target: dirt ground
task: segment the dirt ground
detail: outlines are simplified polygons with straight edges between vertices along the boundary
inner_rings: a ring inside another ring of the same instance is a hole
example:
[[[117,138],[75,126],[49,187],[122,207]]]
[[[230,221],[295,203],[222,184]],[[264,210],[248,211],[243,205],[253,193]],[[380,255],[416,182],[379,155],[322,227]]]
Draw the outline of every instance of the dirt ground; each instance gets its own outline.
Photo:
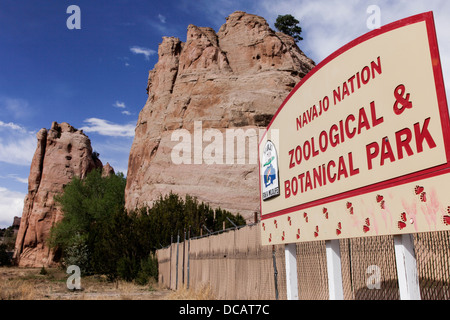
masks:
[[[150,283],[144,286],[140,286],[133,283],[122,281],[114,282],[110,282],[101,276],[91,276],[81,277],[81,290],[72,291],[67,288],[67,280],[70,275],[63,270],[59,269],[45,269],[46,273],[42,274],[41,268],[32,268],[0,267],[0,300],[163,300],[176,298],[173,292],[159,287],[157,283]]]

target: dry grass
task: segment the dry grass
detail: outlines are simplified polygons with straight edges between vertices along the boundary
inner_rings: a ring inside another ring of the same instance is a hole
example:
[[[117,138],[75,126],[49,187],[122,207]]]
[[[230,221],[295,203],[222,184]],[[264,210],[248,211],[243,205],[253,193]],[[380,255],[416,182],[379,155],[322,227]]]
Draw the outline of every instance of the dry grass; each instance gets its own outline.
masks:
[[[204,284],[199,287],[200,288],[195,289],[183,287],[177,290],[170,293],[167,298],[171,300],[214,300],[216,299],[209,285]]]
[[[145,286],[141,286],[131,283],[122,281],[114,282],[109,282],[103,277],[97,276],[81,277],[81,283],[82,290],[74,291],[69,290],[66,283],[68,276],[64,270],[56,269],[47,269],[47,274],[44,275],[40,274],[40,268],[14,268],[0,267],[0,300],[104,300],[156,300],[167,299],[170,291],[159,288],[158,283],[152,282]]]

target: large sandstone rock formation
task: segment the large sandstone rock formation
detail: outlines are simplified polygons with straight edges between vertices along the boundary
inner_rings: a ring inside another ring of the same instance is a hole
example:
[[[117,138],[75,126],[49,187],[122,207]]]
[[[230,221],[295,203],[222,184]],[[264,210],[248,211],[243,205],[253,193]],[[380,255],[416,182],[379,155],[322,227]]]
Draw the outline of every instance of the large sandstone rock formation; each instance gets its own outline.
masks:
[[[149,73],[148,86],[148,100],[140,113],[130,154],[125,195],[127,208],[132,209],[144,205],[149,205],[160,196],[172,192],[182,195],[189,194],[216,207],[240,213],[246,218],[252,217],[254,212],[259,210],[259,193],[257,155],[258,132],[267,126],[275,112],[293,88],[314,66],[314,62],[303,54],[291,37],[271,30],[267,22],[261,17],[238,11],[231,14],[217,34],[213,29],[188,25],[186,43],[174,37],[164,37],[158,51],[159,61]],[[237,150],[233,156],[233,161],[227,161],[231,151],[225,147],[234,141],[226,140],[226,130],[239,134],[238,128],[248,135],[245,154]],[[188,144],[191,154],[178,152],[182,143]],[[191,159],[180,164],[173,160],[179,156]],[[188,132],[193,134],[190,141],[184,136]]]
[[[23,212],[16,241],[14,257],[19,266],[35,267],[50,266],[54,264],[55,254],[48,246],[46,242],[52,225],[62,219],[63,215],[59,207],[55,205],[54,196],[63,191],[63,187],[70,182],[75,175],[82,178],[93,169],[103,167],[102,163],[93,152],[89,138],[82,132],[65,123],[60,124],[53,122],[50,130],[42,128],[37,134],[37,148],[32,160],[28,182],[28,193],[25,199]],[[104,166],[110,173],[112,169],[108,164]]]

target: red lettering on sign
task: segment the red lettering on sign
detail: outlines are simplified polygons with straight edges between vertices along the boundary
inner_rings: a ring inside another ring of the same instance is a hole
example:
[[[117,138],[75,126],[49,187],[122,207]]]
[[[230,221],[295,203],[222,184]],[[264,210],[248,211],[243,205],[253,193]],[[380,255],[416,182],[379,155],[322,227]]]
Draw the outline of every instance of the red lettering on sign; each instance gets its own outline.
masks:
[[[290,181],[288,180],[286,180],[284,184],[285,184],[285,197],[286,199],[290,197],[291,193],[290,192]]]
[[[359,111],[358,131],[358,134],[361,134],[362,128],[366,128],[366,130],[368,130],[370,129],[370,125],[364,108],[361,108]]]
[[[338,132],[338,126],[334,124],[330,129],[329,138],[330,136],[330,143],[332,147],[336,147],[339,143],[339,134],[335,134],[334,137],[332,131]]]
[[[349,129],[349,121],[355,122],[354,121],[356,120],[354,115],[352,114],[350,114],[347,118],[345,122],[345,131],[347,135],[350,139],[354,137],[356,133],[356,128],[355,126],[351,132]]]
[[[398,159],[403,159],[403,150],[405,150],[408,156],[409,156],[413,155],[413,151],[410,145],[410,144],[412,137],[412,133],[410,129],[406,128],[396,132],[396,143],[397,147]],[[406,138],[402,140],[402,136],[406,136]]]
[[[360,171],[359,168],[354,169],[353,156],[351,152],[348,155],[349,160],[350,176],[353,176],[359,174]]]
[[[293,160],[294,156],[294,150],[290,150],[292,151],[289,151],[290,159],[290,163],[289,167],[290,169],[295,167],[295,164]]]
[[[339,159],[338,168],[338,178],[336,179],[341,180],[341,179],[342,174],[346,179],[348,176],[348,174],[346,166],[344,159],[345,158],[341,156]]]
[[[411,143],[413,135],[411,129],[405,128],[395,133],[395,148],[398,154],[394,154],[394,150],[388,137],[384,137],[381,141],[381,145],[374,141],[366,146],[366,152],[368,169],[371,170],[373,167],[373,160],[380,156],[380,166],[383,166],[387,160],[394,163],[397,159],[399,160],[404,158],[404,152],[409,157],[414,155],[414,151],[411,146]],[[419,123],[414,123],[414,134],[416,149],[416,153],[420,153],[424,151],[424,147],[425,141],[430,150],[437,146],[428,128],[431,119],[427,118],[424,122],[422,128]]]
[[[386,137],[382,139],[381,157],[380,164],[382,166],[383,166],[385,162],[385,160],[389,159],[391,163],[392,162],[396,162],[394,161],[396,160],[391,146],[388,138]]]
[[[367,158],[368,168],[370,171],[373,167],[372,162],[373,159],[377,157],[379,152],[379,148],[378,143],[374,142],[366,146],[366,152]],[[374,151],[371,151],[372,150]]]
[[[370,104],[371,111],[372,123],[372,127],[375,127],[380,124],[384,122],[384,118],[382,117],[381,117],[377,119],[376,111],[375,107],[375,103],[373,100]]]
[[[416,141],[417,151],[419,153],[423,152],[423,143],[425,139],[427,143],[430,148],[431,149],[435,148],[436,144],[428,130],[428,125],[430,121],[430,118],[427,118],[424,123],[424,124],[421,131],[419,124],[419,123],[414,124],[414,129]]]
[[[331,165],[332,167],[336,167],[336,165],[334,161],[330,161],[327,166],[327,171],[328,179],[330,183],[334,183],[336,180],[336,173],[332,176],[331,177],[330,169]]]

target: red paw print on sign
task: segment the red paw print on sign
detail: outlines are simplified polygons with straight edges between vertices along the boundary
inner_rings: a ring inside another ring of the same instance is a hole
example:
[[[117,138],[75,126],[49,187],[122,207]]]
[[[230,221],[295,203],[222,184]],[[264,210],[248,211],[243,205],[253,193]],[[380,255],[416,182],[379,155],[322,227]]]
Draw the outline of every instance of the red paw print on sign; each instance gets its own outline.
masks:
[[[427,200],[426,196],[426,192],[424,192],[420,194],[420,199],[422,202],[426,202]]]
[[[370,231],[370,220],[371,219],[367,218],[365,220],[365,225],[363,227],[363,232],[366,233]]]
[[[354,211],[353,210],[353,206],[351,202],[347,202],[346,205],[347,209],[348,209],[350,214],[353,215]]]
[[[339,236],[342,232],[342,227],[341,222],[339,222],[337,227],[336,232],[337,236]]]
[[[444,215],[443,218],[443,223],[448,226],[450,226],[450,205],[447,209],[447,211],[448,215]]]
[[[415,189],[415,194],[417,195],[421,194],[424,190],[424,187],[420,186],[416,186]]]
[[[303,218],[304,217],[306,223],[308,223],[308,215],[305,211],[303,214]]]
[[[379,203],[382,210],[383,209],[385,208],[385,205],[384,196],[381,195],[377,195],[376,198],[377,203]]]
[[[419,195],[419,197],[422,202],[426,202],[427,200],[426,196],[426,192],[424,191],[424,187],[422,186],[416,186],[414,190],[415,194],[418,195]]]
[[[328,209],[327,208],[323,208],[323,213],[325,217],[325,219],[328,219]]]
[[[398,221],[398,228],[401,230],[405,228],[406,226],[406,220],[407,222],[406,214],[407,213],[403,212],[400,217],[400,221]]]
[[[443,221],[445,225],[449,226],[450,224],[450,216],[446,215],[443,216]]]

